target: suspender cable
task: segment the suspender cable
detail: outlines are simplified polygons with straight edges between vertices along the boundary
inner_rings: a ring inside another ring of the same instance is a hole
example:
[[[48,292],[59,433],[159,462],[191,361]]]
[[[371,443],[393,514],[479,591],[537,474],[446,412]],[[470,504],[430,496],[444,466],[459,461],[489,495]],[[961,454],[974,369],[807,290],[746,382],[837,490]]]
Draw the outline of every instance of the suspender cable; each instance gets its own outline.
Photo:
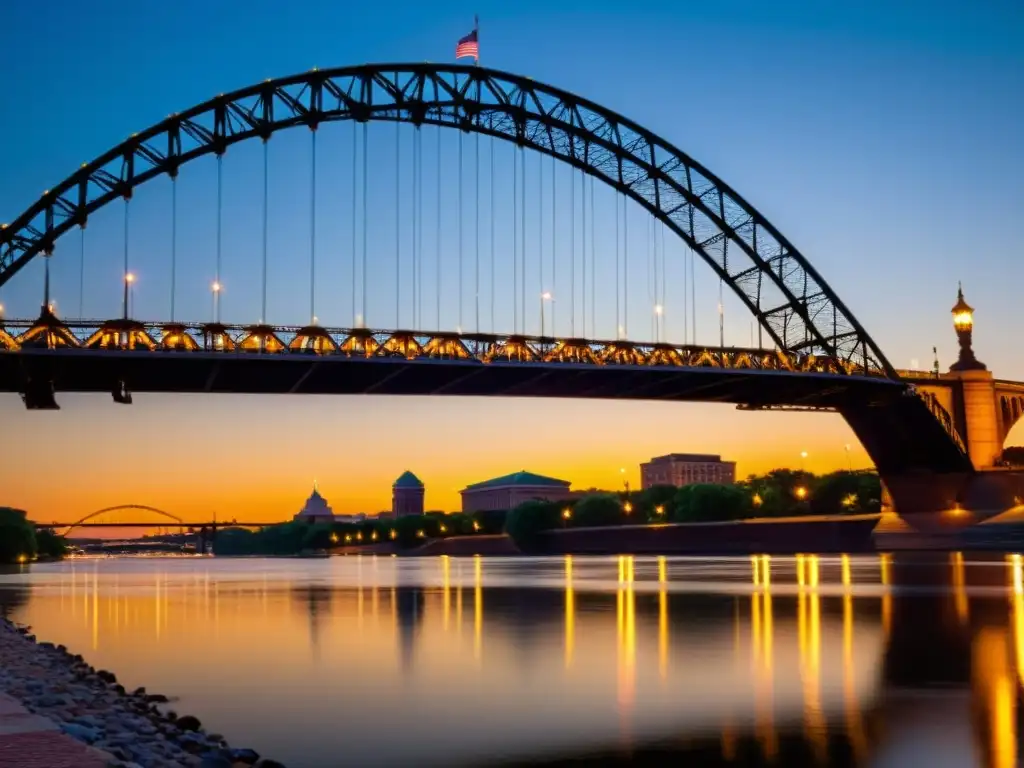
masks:
[[[480,330],[480,135],[478,131],[475,135],[475,158],[474,162],[475,174],[474,194],[475,200],[475,256],[474,279],[475,317],[475,329],[478,334]]]
[[[724,333],[724,282],[720,278],[718,307],[719,319],[720,341],[720,347],[725,348]]]
[[[368,225],[368,198],[367,194],[368,188],[367,184],[368,174],[368,122],[363,122],[362,139],[362,230],[362,275],[361,298],[362,326],[368,328],[367,286],[367,247]]]
[[[400,313],[400,227],[401,222],[400,215],[400,180],[401,158],[400,131],[401,123],[396,121],[395,141],[396,151],[395,156],[396,160],[395,181],[396,185],[395,204],[395,300],[395,329],[401,328]]]
[[[458,320],[457,329],[460,334],[463,328],[463,313],[462,308],[464,295],[463,274],[463,139],[464,131],[460,128],[458,132],[458,208],[457,216],[458,238]]]
[[[514,144],[512,150],[513,182],[513,220],[512,224],[513,236],[513,292],[512,296],[513,316],[513,332],[519,334],[518,306],[518,256],[519,252],[518,235],[518,200],[519,170],[516,161],[516,148]]]
[[[587,316],[588,318],[587,305],[588,266],[587,264],[588,258],[587,245],[588,241],[587,222],[587,179],[584,171],[580,168],[581,190],[581,211],[582,225],[581,229],[582,241],[582,320],[583,336],[587,337],[588,333]]]
[[[657,220],[652,217],[650,226],[653,263],[654,310],[655,332],[655,341],[661,342],[661,314],[662,310],[659,277],[659,252],[658,243]]]
[[[416,165],[417,180],[416,185],[416,193],[417,197],[416,214],[417,231],[416,236],[416,325],[417,329],[422,329],[423,299],[423,288],[422,284],[424,255],[423,250],[423,170],[422,129],[418,126],[415,133]]]
[[[575,174],[570,167],[570,208],[571,212],[570,219],[570,331],[570,337],[576,338],[575,327],[575,301],[576,297],[575,274],[576,270],[575,257],[575,215],[576,211],[575,202]]]
[[[596,229],[594,202],[594,178],[591,174],[589,177],[590,191],[590,224],[591,268],[590,272],[591,278],[591,331],[596,337],[596,273],[597,269],[596,258],[597,254],[595,233]]]
[[[691,312],[691,324],[692,342],[695,346],[697,342],[696,338],[697,328],[696,318],[697,316],[696,308],[695,287],[695,252],[690,248],[689,255],[690,279],[691,300],[690,304]]]
[[[682,308],[684,331],[683,340],[684,345],[689,344],[689,290],[688,283],[689,279],[687,258],[688,254],[688,248],[683,254],[683,276],[682,280],[683,296],[683,308]]]
[[[269,206],[268,139],[264,139],[263,146],[263,182],[262,261],[262,273],[261,280],[262,294],[260,324],[267,322],[267,285],[268,255],[268,228]]]
[[[490,206],[489,214],[490,238],[490,310],[491,316],[490,331],[494,334],[496,324],[495,319],[496,281],[495,270],[496,264],[495,241],[495,176],[494,167],[495,141],[491,140],[489,146],[490,176],[489,180]]]
[[[417,275],[418,256],[417,247],[418,207],[419,203],[418,192],[418,151],[417,138],[419,130],[417,126],[412,141],[412,153],[413,157],[412,170],[412,218],[411,241],[412,267],[412,294],[411,298],[412,314],[411,327],[419,328],[417,320],[417,292],[418,288]]]
[[[316,140],[317,133],[315,127],[311,131],[311,205],[310,238],[310,311],[311,323],[316,324],[317,320],[315,309],[315,276],[316,254]]]
[[[543,316],[543,303],[545,299],[544,276],[544,216],[545,212],[543,190],[544,185],[543,162],[543,155],[537,154],[538,206],[538,294],[541,305],[541,312]],[[542,336],[544,330],[542,327]]]
[[[623,338],[628,340],[630,333],[630,203],[629,198],[623,197]]]
[[[520,194],[520,207],[521,253],[520,268],[521,272],[520,293],[522,328],[523,333],[527,332],[526,309],[526,261],[527,251],[526,228],[526,189],[527,183],[525,157],[525,148],[520,147],[519,155],[521,175]]]
[[[618,192],[614,191],[615,217],[615,285],[616,297],[615,301],[616,305],[616,338],[622,338],[622,329],[620,308],[621,298],[621,293],[620,278],[621,274],[620,241],[620,201]]]
[[[551,310],[552,322],[552,336],[557,338],[556,310],[558,297],[556,280],[557,274],[556,268],[557,262],[557,226],[556,203],[557,198],[556,191],[556,178],[557,162],[556,157],[552,154],[551,166],[552,192],[551,197],[552,219],[552,231],[551,235],[552,249],[552,267],[551,289],[554,299]]]
[[[354,328],[358,324],[357,319],[356,289],[357,279],[357,196],[358,127],[357,123],[352,122],[352,159],[351,163],[352,175],[352,181],[351,244],[351,256],[352,262],[351,283],[352,323]]]
[[[441,330],[441,229],[442,211],[441,200],[442,186],[441,175],[442,171],[441,150],[441,134],[442,128],[438,126],[437,133],[436,158],[436,210],[437,218],[435,235],[436,239],[436,329]]]
[[[223,154],[217,154],[217,215],[216,248],[215,282],[214,289],[214,323],[220,323],[220,307],[219,296],[222,289],[221,280],[222,236],[222,185]]]
[[[131,279],[129,265],[129,222],[130,198],[126,197],[124,209],[124,262],[123,281],[124,287],[123,318],[127,320],[129,316],[129,286]]]
[[[78,315],[81,320],[84,316],[84,269],[85,247],[85,228],[84,224],[80,227],[79,280],[79,310]],[[171,297],[171,318],[173,322],[174,297],[173,290],[173,280],[172,278]],[[172,275],[173,269],[174,257],[172,244]]]
[[[661,317],[662,331],[663,340],[667,342],[667,335],[665,326],[666,322],[665,318],[666,304],[667,278],[666,268],[667,262],[667,258],[665,242],[665,229],[664,225],[659,225],[659,229],[661,260],[661,298],[660,303],[663,308],[663,313]]]

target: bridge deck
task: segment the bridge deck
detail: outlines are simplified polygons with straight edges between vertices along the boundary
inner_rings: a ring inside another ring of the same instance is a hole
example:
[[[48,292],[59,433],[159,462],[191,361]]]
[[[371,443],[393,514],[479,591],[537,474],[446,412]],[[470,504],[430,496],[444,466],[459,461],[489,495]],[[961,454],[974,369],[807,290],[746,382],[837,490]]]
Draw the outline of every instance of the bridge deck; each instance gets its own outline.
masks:
[[[435,395],[599,398],[638,400],[696,401],[757,405],[793,405],[834,409],[852,397],[867,398],[896,394],[903,385],[881,377],[790,371],[636,365],[596,365],[561,362],[526,362],[385,358],[303,355],[265,355],[236,352],[117,351],[74,349],[24,349],[0,354],[0,391],[22,392],[27,378],[52,380],[58,392],[111,392],[122,380],[131,392],[271,394],[334,394]]]

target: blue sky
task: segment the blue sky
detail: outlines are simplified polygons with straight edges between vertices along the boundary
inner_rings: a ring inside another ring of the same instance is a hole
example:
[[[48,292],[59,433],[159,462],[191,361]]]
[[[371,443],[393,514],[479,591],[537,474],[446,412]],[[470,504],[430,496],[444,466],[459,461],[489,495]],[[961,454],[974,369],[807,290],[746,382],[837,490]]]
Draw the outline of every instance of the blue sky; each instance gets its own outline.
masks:
[[[152,5],[115,0],[50,2],[45,14],[29,0],[8,0],[4,22],[10,34],[0,53],[6,95],[0,113],[0,222],[13,220],[37,195],[130,134],[220,92],[300,71],[365,62],[451,60],[455,41],[481,16],[482,63],[580,93],[651,128],[713,170],[770,219],[815,265],[897,366],[929,365],[934,344],[944,366],[956,355],[949,314],[959,279],[977,312],[976,350],[1001,378],[1024,378],[1024,358],[1019,353],[1019,296],[1024,270],[1024,7],[1018,1],[717,0],[701,3],[495,3],[195,2]],[[293,131],[272,141],[272,321],[301,323],[308,317],[308,135]],[[240,145],[226,156],[225,213],[226,319],[250,323],[258,309],[250,266],[260,240],[251,215],[262,166],[259,146]],[[346,243],[348,125],[320,140],[318,252],[325,284],[317,293],[325,322],[346,323],[342,262],[329,255]],[[181,175],[182,259],[191,275],[179,285],[179,315],[205,321],[209,308],[214,163],[206,160]],[[137,315],[166,317],[167,186],[158,181],[132,201],[132,265],[139,274]],[[120,210],[112,206],[89,221],[86,315],[118,314],[121,242]],[[54,262],[55,291],[64,314],[77,312],[77,233],[60,242]],[[0,291],[9,314],[31,314],[39,304],[41,270],[33,264]],[[715,342],[718,283],[698,265],[698,341]],[[390,305],[389,197],[380,197],[380,217],[372,224],[384,255],[377,307]],[[390,125],[374,134],[374,177],[393,179],[394,156]],[[727,344],[749,341],[749,319],[727,298]],[[510,149],[497,170],[508,196]],[[446,168],[454,161],[455,138],[444,136]],[[446,210],[445,249],[452,249],[453,214]],[[669,329],[679,332],[679,308],[669,307]],[[632,232],[635,251],[644,250],[642,224]],[[598,213],[610,210],[610,197],[599,190]],[[0,403],[4,414],[21,407],[12,397]],[[635,272],[645,281],[642,253]]]

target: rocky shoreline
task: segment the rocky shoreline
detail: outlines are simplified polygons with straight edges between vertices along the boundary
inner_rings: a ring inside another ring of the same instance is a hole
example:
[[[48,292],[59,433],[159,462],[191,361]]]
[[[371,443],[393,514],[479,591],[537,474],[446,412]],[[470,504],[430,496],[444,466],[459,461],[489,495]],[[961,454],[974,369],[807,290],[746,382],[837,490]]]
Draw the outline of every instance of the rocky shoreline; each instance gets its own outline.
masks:
[[[37,641],[28,628],[0,618],[0,691],[19,701],[28,711],[51,720],[60,731],[109,757],[107,768],[284,768],[279,762],[261,758],[254,750],[230,748],[221,736],[206,732],[197,718],[170,711],[166,697],[147,692],[143,687],[128,693],[117,681],[113,673],[92,668],[78,655],[72,654],[63,646]]]

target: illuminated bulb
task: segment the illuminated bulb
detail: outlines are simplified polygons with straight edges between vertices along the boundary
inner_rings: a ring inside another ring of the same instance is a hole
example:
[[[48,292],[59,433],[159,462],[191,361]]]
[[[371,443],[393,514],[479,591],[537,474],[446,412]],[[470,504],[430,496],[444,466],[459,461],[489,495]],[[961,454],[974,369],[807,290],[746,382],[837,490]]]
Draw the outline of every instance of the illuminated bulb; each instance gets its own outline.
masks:
[[[806,488],[802,486],[800,486],[795,489],[795,494],[798,499],[802,500],[806,498],[808,492]]]
[[[125,276],[125,281],[130,284],[134,282],[135,278],[134,274],[129,272]]]
[[[463,332],[462,327],[460,326],[456,326],[456,332],[461,335]]]
[[[655,305],[654,310],[655,314],[659,316],[663,314],[663,306],[659,304]]]
[[[446,526],[442,524],[443,525],[440,525],[439,529],[441,533],[445,533],[448,531],[447,530]]]
[[[551,300],[553,295],[549,292],[545,291],[540,297],[544,300]]]
[[[568,508],[565,508],[562,513],[562,517],[567,520],[571,518],[572,514],[572,510]]]
[[[808,456],[808,455],[807,451],[802,451],[800,455],[802,459],[806,459]]]
[[[357,314],[356,317],[356,327],[361,329],[364,325],[363,319],[363,315],[361,314]]]
[[[218,281],[214,281],[212,285],[212,291],[215,293],[221,292],[222,286]]]
[[[663,505],[659,505],[655,507],[655,510],[656,514],[661,515],[664,513],[664,507]]]
[[[1,317],[4,311],[4,308],[3,304],[0,304],[0,315]]]
[[[756,507],[761,507],[763,500],[760,494],[755,493],[752,499],[752,504]]]
[[[312,318],[312,323],[313,325],[317,325],[318,324],[318,320],[317,316],[314,315]]]
[[[628,514],[632,512],[633,508],[633,507],[631,503],[632,502],[626,501],[623,507],[624,511]]]

